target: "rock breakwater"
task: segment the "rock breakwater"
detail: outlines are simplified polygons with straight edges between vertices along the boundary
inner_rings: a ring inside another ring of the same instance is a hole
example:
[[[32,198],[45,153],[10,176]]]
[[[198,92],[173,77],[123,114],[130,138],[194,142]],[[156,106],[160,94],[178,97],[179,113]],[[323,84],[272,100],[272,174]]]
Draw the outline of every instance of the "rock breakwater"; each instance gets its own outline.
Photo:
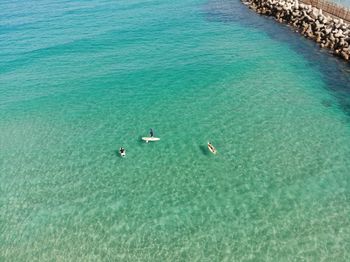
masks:
[[[243,3],[259,14],[270,16],[274,17],[279,23],[285,23],[290,25],[303,35],[316,41],[323,48],[327,48],[331,50],[333,54],[339,56],[348,61],[350,58],[350,25],[346,23],[341,19],[338,19],[322,13],[322,10],[312,6],[301,3],[297,0],[242,0]]]

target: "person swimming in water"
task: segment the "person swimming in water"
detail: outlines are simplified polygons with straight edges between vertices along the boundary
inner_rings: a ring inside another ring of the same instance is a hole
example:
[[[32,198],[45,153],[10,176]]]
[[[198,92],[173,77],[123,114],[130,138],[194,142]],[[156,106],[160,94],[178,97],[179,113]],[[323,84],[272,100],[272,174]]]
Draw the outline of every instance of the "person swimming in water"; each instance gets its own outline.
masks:
[[[119,151],[121,155],[121,156],[125,156],[126,154],[125,148],[121,147]]]
[[[208,142],[207,146],[208,144],[208,149],[214,154],[218,153],[217,152],[216,148],[210,143],[212,142]]]

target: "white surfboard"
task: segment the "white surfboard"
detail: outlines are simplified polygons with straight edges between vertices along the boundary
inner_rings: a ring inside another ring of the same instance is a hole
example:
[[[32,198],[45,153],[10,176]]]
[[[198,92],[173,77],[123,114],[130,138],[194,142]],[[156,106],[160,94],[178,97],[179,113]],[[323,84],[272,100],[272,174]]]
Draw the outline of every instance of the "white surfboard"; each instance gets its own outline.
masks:
[[[153,137],[142,137],[142,141],[143,140],[147,142],[150,142],[159,141],[160,139],[161,138]]]

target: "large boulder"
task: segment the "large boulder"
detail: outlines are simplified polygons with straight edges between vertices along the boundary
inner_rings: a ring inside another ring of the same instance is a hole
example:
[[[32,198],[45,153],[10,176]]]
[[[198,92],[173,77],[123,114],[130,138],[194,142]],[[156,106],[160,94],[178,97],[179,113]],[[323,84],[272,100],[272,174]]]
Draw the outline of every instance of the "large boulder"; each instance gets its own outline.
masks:
[[[316,8],[312,8],[312,11],[310,13],[310,17],[314,19],[318,19],[319,13],[318,9]]]
[[[349,53],[345,52],[346,51],[341,51],[340,56],[341,54],[341,58],[342,57],[346,60],[348,61],[349,59]]]
[[[312,38],[314,38],[315,37],[313,33],[312,28],[313,27],[309,26],[306,32],[307,37]]]
[[[339,31],[338,29],[336,33],[334,33],[334,37],[339,38],[344,38],[345,36],[344,37],[343,32],[340,28]]]
[[[331,34],[332,30],[332,28],[330,27],[326,27],[325,30],[325,34],[327,35]]]
[[[316,20],[315,23],[315,28],[318,32],[319,31],[324,27],[324,24],[320,22],[318,21],[320,20]]]
[[[297,9],[295,10],[299,9],[299,1],[297,0],[295,0],[294,5],[294,9]]]
[[[319,43],[321,43],[322,39],[321,36],[321,32],[316,32],[315,34],[316,38],[316,42]]]

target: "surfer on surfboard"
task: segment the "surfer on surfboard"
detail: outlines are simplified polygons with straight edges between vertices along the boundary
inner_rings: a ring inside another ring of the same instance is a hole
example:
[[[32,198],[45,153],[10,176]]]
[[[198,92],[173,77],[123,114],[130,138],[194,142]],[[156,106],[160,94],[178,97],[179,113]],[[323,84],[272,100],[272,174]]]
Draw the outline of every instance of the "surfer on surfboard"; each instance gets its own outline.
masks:
[[[151,142],[159,141],[161,139],[157,137],[154,137],[154,132],[153,128],[150,128],[149,137],[142,137],[141,139],[145,141],[146,143]]]
[[[208,143],[208,149],[214,154],[218,153],[217,152],[216,148],[209,142]]]

